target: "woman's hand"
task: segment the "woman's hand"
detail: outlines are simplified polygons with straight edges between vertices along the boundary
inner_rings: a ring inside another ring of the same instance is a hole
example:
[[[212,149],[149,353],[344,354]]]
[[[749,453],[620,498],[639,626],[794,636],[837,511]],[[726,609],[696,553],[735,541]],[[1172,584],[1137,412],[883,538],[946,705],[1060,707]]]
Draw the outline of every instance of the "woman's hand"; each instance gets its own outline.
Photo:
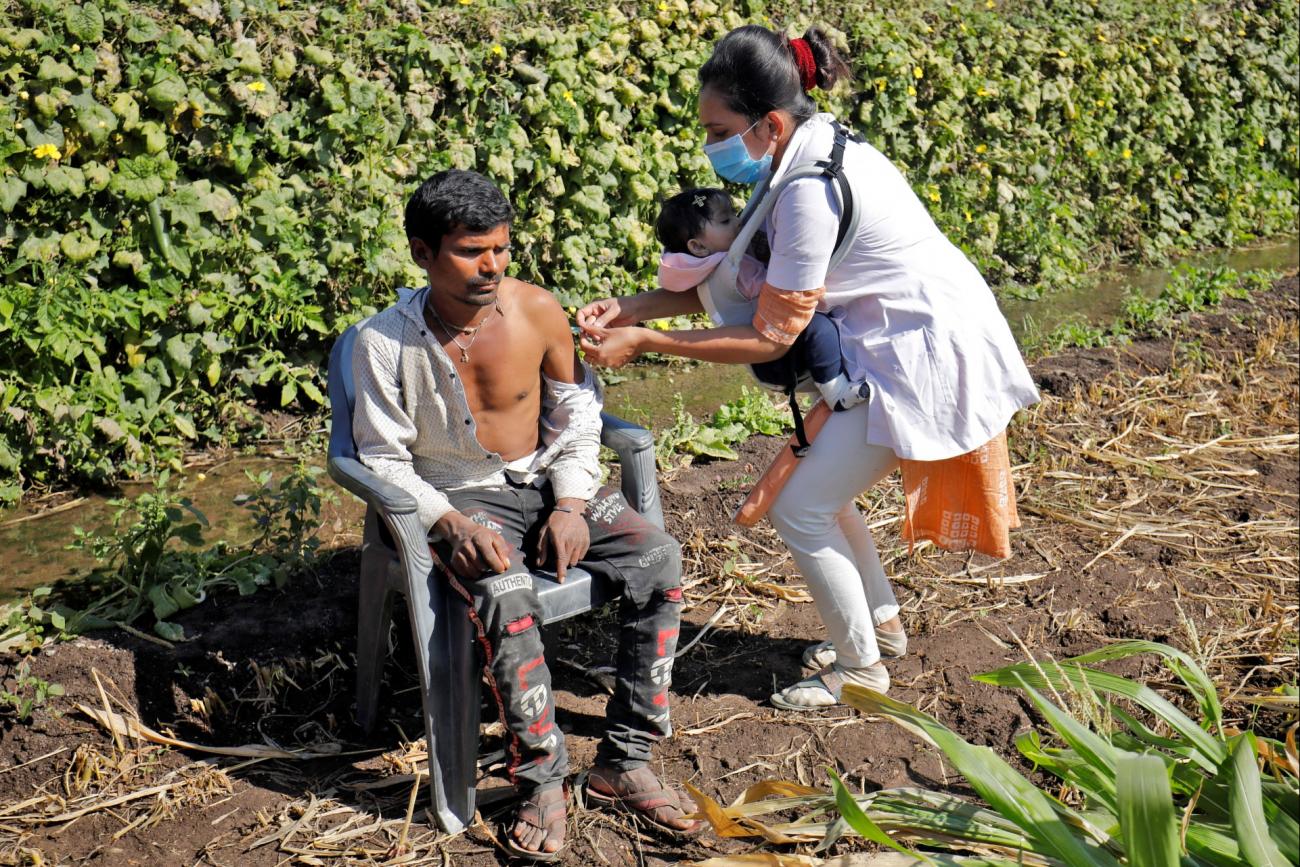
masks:
[[[601,329],[633,325],[637,320],[623,310],[624,304],[618,298],[608,298],[591,302],[580,309],[576,315],[578,327],[589,334]]]
[[[605,367],[618,368],[636,359],[643,351],[643,346],[648,329],[637,327],[617,327],[615,328],[597,328],[585,331],[579,342],[580,346],[588,360]]]

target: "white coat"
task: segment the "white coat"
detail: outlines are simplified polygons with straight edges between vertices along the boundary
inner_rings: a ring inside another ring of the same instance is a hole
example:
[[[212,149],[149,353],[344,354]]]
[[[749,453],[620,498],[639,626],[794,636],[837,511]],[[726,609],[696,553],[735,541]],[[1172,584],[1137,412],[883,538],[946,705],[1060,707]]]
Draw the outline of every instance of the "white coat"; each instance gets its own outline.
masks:
[[[979,448],[1004,429],[1015,412],[1038,401],[1039,395],[1007,323],[987,283],[962,252],[943,235],[898,169],[870,144],[849,141],[844,158],[845,171],[862,210],[855,239],[845,258],[829,274],[827,270],[839,225],[840,208],[827,178],[798,179],[779,191],[765,224],[771,252],[766,281],[776,288],[793,291],[827,289],[818,309],[844,308],[843,334],[845,359],[850,377],[865,377],[872,386],[866,442],[891,447],[900,458],[940,461]],[[778,168],[756,194],[777,183],[788,167],[829,156],[832,140],[831,114],[819,114],[796,129]]]

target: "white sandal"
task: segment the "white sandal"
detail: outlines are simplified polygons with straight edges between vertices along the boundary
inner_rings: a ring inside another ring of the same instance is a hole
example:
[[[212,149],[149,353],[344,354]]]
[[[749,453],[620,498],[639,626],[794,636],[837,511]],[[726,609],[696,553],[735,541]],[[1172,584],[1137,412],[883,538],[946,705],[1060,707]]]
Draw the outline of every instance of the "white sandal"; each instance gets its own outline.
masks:
[[[835,664],[837,656],[832,642],[828,640],[807,647],[802,656],[803,666],[807,669],[820,669]],[[903,631],[887,631],[876,628],[876,637],[882,658],[899,658],[905,655],[907,650],[907,634]]]
[[[833,706],[839,703],[844,683],[854,683],[884,693],[889,689],[890,683],[888,672],[882,664],[878,662],[865,668],[847,669],[831,666],[824,668],[809,678],[800,681],[770,696],[771,703],[778,708],[795,711],[815,710]]]

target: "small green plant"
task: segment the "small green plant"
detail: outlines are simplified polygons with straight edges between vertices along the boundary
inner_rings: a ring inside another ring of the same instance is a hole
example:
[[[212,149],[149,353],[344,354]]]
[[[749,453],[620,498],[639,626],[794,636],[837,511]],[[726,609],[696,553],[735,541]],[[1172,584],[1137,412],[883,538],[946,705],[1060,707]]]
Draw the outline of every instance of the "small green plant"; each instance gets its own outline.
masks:
[[[0,653],[26,652],[41,645],[47,637],[62,635],[66,627],[67,607],[59,604],[50,605],[51,587],[37,587],[21,600],[4,606],[4,622],[0,629]]]
[[[743,386],[740,397],[723,405],[715,412],[711,425],[726,429],[738,424],[745,432],[773,436],[778,435],[790,429],[792,422],[788,405],[776,403],[771,392],[755,387]]]
[[[320,541],[314,535],[322,503],[338,501],[333,491],[316,484],[323,468],[302,462],[296,465],[295,469],[276,486],[272,487],[273,475],[268,469],[256,474],[246,470],[247,479],[256,485],[254,493],[237,495],[236,502],[248,511],[260,533],[252,545],[254,551],[274,552],[300,559],[310,559],[315,553]]]
[[[30,660],[24,659],[13,672],[14,683],[12,690],[8,689],[0,690],[0,705],[10,708],[19,722],[28,722],[36,710],[44,706],[50,697],[64,695],[64,690],[60,684],[48,682],[30,674]]]
[[[316,533],[322,503],[334,500],[334,494],[316,483],[321,469],[302,463],[276,484],[269,472],[248,475],[255,491],[238,497],[253,523],[254,535],[249,544],[233,545],[223,539],[208,545],[204,536],[209,521],[190,501],[171,488],[169,475],[164,471],[155,490],[110,502],[115,508],[108,529],[91,531],[76,527],[70,548],[89,552],[99,564],[86,581],[55,594],[48,586],[34,590],[26,600],[10,608],[0,643],[6,649],[33,647],[48,639],[113,626],[129,628],[147,614],[152,616],[152,631],[167,640],[184,640],[184,629],[169,618],[202,602],[214,590],[233,589],[246,596],[264,587],[281,587],[293,576],[312,570],[319,555]]]
[[[205,584],[220,554],[213,550],[185,550],[202,548],[208,520],[187,497],[177,496],[170,486],[170,473],[163,471],[155,489],[130,499],[120,498],[109,502],[115,507],[109,532],[87,531],[77,526],[69,549],[87,551],[99,564],[88,584],[101,594],[92,604],[72,617],[68,627],[72,631],[115,623],[132,624],[145,610],[152,608],[158,622],[154,630],[165,638],[180,638],[179,628],[165,619],[180,610],[200,603],[206,596]]]
[[[744,386],[740,396],[719,408],[708,422],[700,423],[686,410],[681,395],[676,398],[673,424],[662,430],[656,435],[656,456],[660,468],[689,465],[698,455],[727,460],[735,460],[739,456],[732,447],[756,434],[777,435],[790,428],[791,421],[788,409],[775,405],[768,392],[761,389]]]
[[[1125,303],[1119,326],[1129,333],[1155,333],[1168,334],[1174,319],[1217,306],[1226,298],[1244,298],[1276,276],[1266,271],[1248,272],[1244,275],[1233,269],[1224,267],[1206,269],[1192,266],[1183,266],[1176,269],[1168,283],[1156,298],[1148,298],[1137,292],[1132,293]]]
[[[1064,348],[1090,348],[1108,345],[1111,341],[1113,335],[1112,331],[1078,320],[1069,320],[1058,326],[1041,344],[1047,351],[1058,351]]]
[[[1274,271],[1263,269],[1240,272],[1226,267],[1205,268],[1185,264],[1176,269],[1158,295],[1151,298],[1134,288],[1126,298],[1120,315],[1107,328],[1073,318],[1062,323],[1045,337],[1029,341],[1042,351],[1052,352],[1067,348],[1090,348],[1122,343],[1142,335],[1170,335],[1175,319],[1218,306],[1225,298],[1241,299],[1269,287],[1280,276]]]

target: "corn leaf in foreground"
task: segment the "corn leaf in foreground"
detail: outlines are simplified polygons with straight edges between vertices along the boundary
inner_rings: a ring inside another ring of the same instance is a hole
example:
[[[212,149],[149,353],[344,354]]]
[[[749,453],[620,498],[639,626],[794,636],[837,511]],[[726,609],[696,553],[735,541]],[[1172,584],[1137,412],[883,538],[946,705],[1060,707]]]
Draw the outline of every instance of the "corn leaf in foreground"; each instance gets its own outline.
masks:
[[[1022,678],[1018,678],[1020,687],[1061,737],[1074,751],[1080,761],[1074,763],[1075,776],[1091,784],[1087,791],[1092,798],[1101,802],[1113,815],[1116,811],[1116,794],[1115,771],[1119,753],[1110,743],[1062,710],[1025,682]]]
[[[1250,732],[1237,735],[1229,742],[1230,753],[1224,768],[1229,786],[1229,801],[1233,831],[1246,861],[1253,867],[1284,867],[1288,864],[1269,835],[1261,793],[1261,783],[1256,757],[1255,738]]]
[[[1115,643],[1066,660],[1066,662],[1082,665],[1089,663],[1119,659],[1143,653],[1150,653],[1160,656],[1166,664],[1184,683],[1197,701],[1204,717],[1203,726],[1218,731],[1222,726],[1222,710],[1214,683],[1204,671],[1184,652],[1164,644],[1141,640],[1129,640]]]
[[[974,676],[975,680],[1001,686],[1019,688],[1024,682],[1038,689],[1067,689],[1100,691],[1132,700],[1159,718],[1184,738],[1194,750],[1188,756],[1207,771],[1214,772],[1226,755],[1226,746],[1151,688],[1119,676],[1067,662],[1040,664],[1036,663],[1013,665]]]
[[[919,735],[943,751],[987,803],[1026,832],[1035,843],[1036,851],[1075,867],[1114,867],[1120,863],[1111,853],[1076,830],[1082,828],[1095,836],[1104,837],[1074,812],[1037,789],[988,748],[971,745],[931,717],[909,706],[869,689],[851,684],[844,687],[843,697],[846,702],[866,712],[885,716]]]
[[[1174,813],[1172,795],[1164,762],[1155,756],[1128,754],[1117,758],[1115,772],[1120,828],[1130,867],[1177,867],[1181,857],[1177,820]]]
[[[929,858],[912,851],[897,843],[871,820],[854,799],[837,774],[832,770],[828,770],[834,792],[837,806],[843,819],[863,838],[888,847],[904,855],[928,864],[934,864]]]

